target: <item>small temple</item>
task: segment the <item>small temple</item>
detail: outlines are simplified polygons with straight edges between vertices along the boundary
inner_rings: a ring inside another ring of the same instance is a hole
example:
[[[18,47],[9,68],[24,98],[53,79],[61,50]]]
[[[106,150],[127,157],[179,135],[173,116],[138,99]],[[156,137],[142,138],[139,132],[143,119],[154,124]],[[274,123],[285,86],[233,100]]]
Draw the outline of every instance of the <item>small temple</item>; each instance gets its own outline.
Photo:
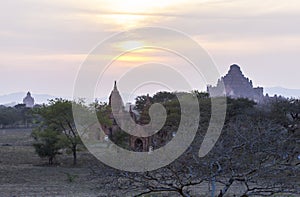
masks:
[[[133,119],[136,124],[142,123],[140,122],[142,121],[138,118],[139,114],[133,108],[130,104],[129,109],[129,111],[126,110],[121,96],[118,90],[116,81],[115,80],[114,85],[114,86],[109,98],[109,105],[112,110],[110,116],[109,116],[112,122],[112,124],[109,128],[107,125],[103,125],[104,132],[111,138],[115,138],[113,137],[119,134],[117,133],[122,131],[118,124],[115,118],[117,118],[115,116],[119,117],[122,125],[122,121],[128,121],[127,118],[130,117]],[[129,142],[129,146],[133,151],[140,152],[145,152],[149,151],[151,137],[144,137],[130,136]],[[143,131],[136,131],[139,132],[145,132]]]
[[[207,90],[211,97],[216,97],[221,95],[222,94],[227,96],[231,98],[247,98],[247,99],[255,101],[257,103],[262,103],[264,100],[263,88],[261,87],[255,87],[254,89],[252,81],[245,77],[241,70],[241,69],[238,65],[234,64],[232,66],[231,64],[229,71],[225,76],[218,80],[217,85],[213,87],[213,86],[209,85],[207,86]],[[222,90],[222,93],[220,93],[220,90]]]
[[[34,106],[34,102],[35,104],[34,98],[32,97],[30,92],[28,92],[26,96],[23,100],[23,104],[25,104],[25,106],[29,108],[33,108]]]
[[[111,124],[102,124],[101,126],[106,136],[113,141],[126,132],[121,129],[120,125],[127,125],[130,118],[136,125],[141,125],[131,129],[131,131],[136,134],[132,135],[128,134],[124,142],[128,145],[124,147],[130,150],[136,152],[148,152],[161,147],[168,143],[172,138],[173,133],[163,129],[159,131],[153,135],[146,137],[141,137],[146,135],[140,135],[150,132],[154,130],[151,126],[147,127],[150,120],[148,116],[149,109],[152,104],[150,100],[150,96],[148,94],[147,96],[143,111],[139,112],[136,110],[134,105],[129,104],[124,106],[124,103],[117,87],[116,81],[109,97],[109,109],[111,109],[108,115],[110,120]]]

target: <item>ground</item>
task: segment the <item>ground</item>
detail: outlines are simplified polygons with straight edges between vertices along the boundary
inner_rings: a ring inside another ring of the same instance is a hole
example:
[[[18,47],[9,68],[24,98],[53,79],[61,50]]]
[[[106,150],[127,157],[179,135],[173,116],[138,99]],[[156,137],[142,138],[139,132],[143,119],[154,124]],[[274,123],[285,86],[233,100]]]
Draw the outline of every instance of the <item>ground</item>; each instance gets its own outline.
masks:
[[[116,184],[107,174],[111,173],[110,168],[106,167],[85,150],[78,153],[78,164],[74,167],[72,164],[72,156],[66,154],[59,156],[56,160],[57,164],[54,166],[47,165],[47,159],[42,159],[37,156],[32,145],[33,140],[30,136],[32,130],[16,129],[2,130],[0,132],[0,197],[39,196],[78,196],[82,197],[87,196],[91,197],[95,196],[99,197],[110,196],[134,196],[126,191],[126,195],[122,190],[111,189],[110,185]],[[193,195],[198,196],[209,196],[210,192],[208,190],[209,186],[208,182],[193,188]],[[97,179],[91,179],[91,171],[90,167],[96,165],[101,168],[96,170],[104,172],[97,175]],[[153,196],[178,196],[177,194],[159,194],[152,195]],[[236,185],[233,193],[238,193],[242,186]],[[108,185],[102,184],[102,182],[110,183]],[[227,196],[233,196],[231,191]],[[110,193],[115,190],[113,195]]]
[[[92,162],[95,160],[91,155],[84,151],[79,154],[79,163],[76,167],[72,166],[72,156],[67,156],[56,158],[60,165],[52,166],[47,166],[47,159],[42,159],[38,157],[31,145],[33,140],[30,136],[31,130],[17,129],[12,130],[0,130],[0,197],[25,196],[99,196],[104,195],[99,189],[95,189],[95,186],[91,180],[88,180],[90,171],[85,163]]]

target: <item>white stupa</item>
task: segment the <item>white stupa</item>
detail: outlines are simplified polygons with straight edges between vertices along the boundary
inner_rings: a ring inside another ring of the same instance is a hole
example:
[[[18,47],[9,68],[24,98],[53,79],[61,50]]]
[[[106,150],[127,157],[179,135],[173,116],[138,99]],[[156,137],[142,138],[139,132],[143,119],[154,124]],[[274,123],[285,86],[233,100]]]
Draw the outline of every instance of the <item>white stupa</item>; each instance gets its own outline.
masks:
[[[34,106],[34,98],[32,97],[30,92],[28,92],[27,95],[23,100],[23,104],[27,105],[25,106],[31,108]]]

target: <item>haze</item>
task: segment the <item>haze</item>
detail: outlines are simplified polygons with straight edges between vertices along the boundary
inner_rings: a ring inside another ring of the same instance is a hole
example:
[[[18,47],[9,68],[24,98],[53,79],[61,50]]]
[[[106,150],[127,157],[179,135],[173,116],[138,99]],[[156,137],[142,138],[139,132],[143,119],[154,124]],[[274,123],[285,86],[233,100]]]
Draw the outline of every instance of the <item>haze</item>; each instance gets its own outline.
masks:
[[[67,0],[46,0],[42,1],[24,0],[14,0],[10,1],[2,1],[0,11],[0,52],[1,84],[0,95],[29,90],[35,93],[44,93],[66,97],[71,97],[76,76],[79,68],[89,52],[101,41],[118,32],[146,26],[155,26],[171,28],[185,33],[197,41],[201,46],[207,50],[215,62],[221,74],[225,74],[232,63],[238,63],[246,75],[253,80],[255,86],[271,87],[276,86],[297,89],[300,83],[299,71],[300,31],[300,3],[296,0],[259,1],[255,0],[189,0],[171,0],[161,1],[131,0],[125,1],[91,0],[87,1]],[[119,61],[111,71],[105,82],[112,85],[105,89],[99,96],[107,96],[122,66],[135,66],[141,61],[147,61],[147,57],[135,54]],[[120,48],[127,49],[125,47],[139,45],[138,41],[131,43],[124,43]],[[194,89],[205,90],[205,83],[194,84]],[[165,56],[151,56],[152,60],[161,61]]]

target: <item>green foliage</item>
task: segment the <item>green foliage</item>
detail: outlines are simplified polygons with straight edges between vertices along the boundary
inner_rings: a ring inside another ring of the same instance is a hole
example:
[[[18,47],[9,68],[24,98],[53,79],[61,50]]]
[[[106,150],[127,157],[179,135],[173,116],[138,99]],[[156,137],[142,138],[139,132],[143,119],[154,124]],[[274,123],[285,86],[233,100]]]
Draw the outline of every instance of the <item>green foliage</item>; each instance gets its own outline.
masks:
[[[112,125],[112,120],[110,118],[111,110],[110,106],[105,103],[101,103],[96,106],[97,108],[97,115],[98,121],[99,121],[101,125],[105,125],[109,127],[113,126]]]
[[[67,177],[67,181],[70,183],[76,182],[75,181],[79,176],[75,174],[73,175],[69,173],[65,173]]]
[[[290,105],[288,100],[284,99],[280,99],[272,102],[270,108],[270,118],[275,122],[277,122],[283,125],[285,125],[285,127],[287,127],[289,123],[288,114],[290,109]]]
[[[205,92],[200,92],[197,90],[195,90],[191,92],[192,94],[193,95],[197,97],[199,99],[205,99],[209,98],[209,93]]]
[[[45,104],[40,108],[35,109],[34,113],[35,113],[41,116],[43,120],[42,124],[44,126],[52,129],[58,131],[64,130],[70,126],[69,124],[74,125],[73,117],[72,112],[72,102],[70,101],[65,100],[61,99],[56,99],[54,100],[50,100],[49,105],[45,105]]]
[[[164,103],[172,100],[177,99],[177,98],[175,93],[167,92],[160,92],[156,93],[153,97],[153,102],[156,103]]]
[[[165,126],[173,127],[172,131],[173,130],[176,130],[179,124],[181,116],[181,111],[179,102],[176,98],[176,100],[172,100],[168,102],[167,101],[164,105],[166,109],[167,113],[167,117],[166,121]]]
[[[120,130],[121,131],[116,132],[115,135],[114,134],[112,141],[113,139],[114,143],[123,148],[128,149],[129,149],[129,134]]]
[[[20,120],[19,115],[17,113],[16,109],[15,109],[11,107],[9,107],[1,106],[0,109],[0,124],[5,126],[7,125],[11,125],[13,124],[19,120]]]
[[[144,111],[144,107],[146,106],[147,99],[149,99],[152,104],[153,102],[153,98],[149,96],[149,97],[145,95],[140,96],[136,97],[135,102],[135,108],[140,112],[138,113],[142,113]]]
[[[0,127],[7,127],[5,126],[14,127],[19,126],[19,125],[28,127],[26,126],[29,126],[27,125],[33,122],[34,118],[31,112],[31,109],[22,104],[18,104],[17,106],[11,107],[0,106]]]
[[[271,120],[282,125],[283,126],[288,130],[294,132],[298,130],[299,130],[300,120],[300,100],[298,99],[286,99],[280,98],[282,99],[277,99],[270,104],[269,103],[270,112],[269,116]]]
[[[58,153],[59,155],[59,150],[63,147],[60,142],[59,136],[60,134],[59,132],[47,129],[43,130],[42,131],[37,129],[32,132],[32,136],[35,140],[36,141],[33,145],[37,154],[41,157],[43,158],[46,157],[49,159],[49,163],[50,165],[53,164],[53,160]]]
[[[73,117],[72,106],[73,103],[70,101],[61,99],[50,100],[49,105],[44,105],[40,108],[34,110],[34,112],[42,118],[42,122],[40,127],[43,131],[47,130],[48,131],[50,130],[59,133],[58,139],[58,143],[60,147],[64,147],[69,149],[73,154],[73,164],[76,164],[77,160],[77,149],[78,145],[82,144],[80,137],[77,132],[74,121]],[[78,105],[82,105],[79,102]]]
[[[241,98],[235,99],[228,98],[227,101],[227,118],[235,116],[239,114],[242,114],[247,113],[253,110],[256,103],[253,101],[245,98]]]

